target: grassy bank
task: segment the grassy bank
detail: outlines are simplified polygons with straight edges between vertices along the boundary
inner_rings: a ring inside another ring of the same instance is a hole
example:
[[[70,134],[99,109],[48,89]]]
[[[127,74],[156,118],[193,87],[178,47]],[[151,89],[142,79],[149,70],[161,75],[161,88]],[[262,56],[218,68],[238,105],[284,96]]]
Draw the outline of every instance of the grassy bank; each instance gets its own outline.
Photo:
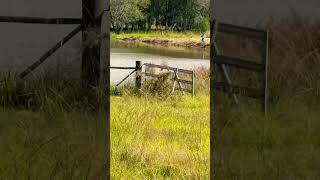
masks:
[[[136,42],[150,44],[168,46],[189,47],[201,47],[205,46],[206,47],[210,45],[210,41],[208,37],[210,37],[210,36],[209,32],[206,33],[206,37],[203,43],[201,40],[200,33],[198,32],[185,32],[181,33],[177,32],[171,32],[163,31],[165,32],[157,31],[151,31],[149,32],[123,32],[118,34],[114,33],[111,34],[111,39],[116,40],[114,41],[132,42]]]
[[[152,31],[146,32],[142,31],[138,32],[122,32],[118,34],[116,33],[111,33],[111,37],[114,38],[123,38],[127,37],[138,38],[165,38],[181,40],[180,39],[186,40],[191,39],[196,39],[194,40],[200,39],[200,33],[198,32],[191,32],[193,31],[185,32],[180,32],[162,31],[164,32],[158,31]],[[210,33],[206,33],[206,36],[209,37]]]

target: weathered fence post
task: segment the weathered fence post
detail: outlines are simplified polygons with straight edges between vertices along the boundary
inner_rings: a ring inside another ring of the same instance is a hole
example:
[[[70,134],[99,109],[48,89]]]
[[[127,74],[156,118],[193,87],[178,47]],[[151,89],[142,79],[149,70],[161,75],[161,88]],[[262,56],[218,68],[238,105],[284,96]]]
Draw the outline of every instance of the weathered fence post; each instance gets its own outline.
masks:
[[[110,136],[111,131],[110,130],[110,25],[111,23],[109,7],[109,0],[103,0],[104,2],[102,6],[103,8],[101,18],[100,42],[101,46],[100,52],[100,73],[99,92],[100,96],[99,100],[100,107],[99,109],[100,113],[99,124],[101,124],[101,144],[100,149],[103,162],[101,163],[106,164],[105,174],[107,179],[110,180],[110,155],[111,151]]]
[[[141,61],[136,61],[136,88],[139,90],[141,90],[142,86],[142,65]]]
[[[214,161],[214,152],[218,150],[216,148],[215,150],[214,141],[214,108],[213,102],[214,90],[214,83],[213,79],[214,73],[213,69],[214,67],[214,60],[215,52],[214,54],[215,49],[214,44],[214,28],[215,30],[214,24],[215,26],[214,17],[214,12],[213,14],[214,6],[214,0],[210,0],[210,25],[211,23],[210,30],[210,179],[212,180],[214,179],[213,174],[214,176],[214,170],[215,166]]]
[[[99,83],[100,65],[100,43],[98,38],[100,29],[95,20],[95,10],[96,2],[92,0],[82,0],[82,35],[81,58],[81,73],[82,85],[86,93],[91,93],[94,87],[97,87]]]
[[[94,171],[93,173],[102,173],[104,179],[110,179],[110,104],[110,22],[111,24],[109,7],[111,6],[109,0],[82,0],[83,10],[82,31],[82,59],[81,78],[85,96],[89,96],[91,102],[96,106],[96,110],[98,110],[98,116],[96,124],[96,152],[94,152],[95,156]],[[101,167],[105,168],[101,172]],[[91,179],[96,177],[92,177]]]
[[[264,93],[264,97],[263,109],[266,116],[268,112],[268,68],[269,70],[268,66],[269,62],[268,63],[269,53],[268,55],[269,49],[269,29],[266,33],[264,41],[265,41],[264,48],[262,56],[263,60],[263,64],[265,65],[265,72],[263,76],[263,83],[262,90]]]
[[[193,70],[192,75],[192,94],[194,98],[195,95],[195,73]]]

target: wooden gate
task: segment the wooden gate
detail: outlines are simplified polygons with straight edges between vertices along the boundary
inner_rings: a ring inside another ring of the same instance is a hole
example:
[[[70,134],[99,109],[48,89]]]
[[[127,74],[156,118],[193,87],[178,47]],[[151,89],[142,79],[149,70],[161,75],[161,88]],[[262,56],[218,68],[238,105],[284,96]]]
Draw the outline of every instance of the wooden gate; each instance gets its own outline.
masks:
[[[193,70],[189,70],[162,65],[159,65],[147,63],[143,65],[147,66],[145,67],[148,68],[157,69],[163,72],[163,70],[166,70],[165,74],[166,73],[168,72],[173,74],[173,84],[172,91],[179,90],[179,91],[191,93],[194,97],[195,93],[195,75]],[[145,70],[145,76],[150,77],[158,78],[162,75],[161,74],[150,71]],[[191,88],[187,88],[186,86],[188,85],[192,87]],[[186,77],[190,76],[189,77],[189,78]],[[178,84],[178,88],[177,86]]]
[[[223,23],[220,23],[214,19],[211,26],[212,36],[212,54],[211,61],[215,64],[219,66],[222,71],[224,80],[220,82],[211,82],[214,89],[222,91],[233,95],[235,102],[238,103],[237,95],[239,95],[256,99],[261,100],[265,113],[267,112],[268,100],[268,56],[269,36],[269,32],[266,30],[260,30],[252,28],[244,27]],[[245,37],[257,40],[263,42],[263,53],[261,54],[262,62],[257,62],[257,60],[248,60],[235,57],[226,56],[221,54],[218,48],[217,39],[216,39],[219,33],[231,34]],[[228,66],[234,67],[258,73],[261,80],[260,83],[262,84],[261,89],[257,89],[249,87],[238,86],[233,84],[227,70]]]

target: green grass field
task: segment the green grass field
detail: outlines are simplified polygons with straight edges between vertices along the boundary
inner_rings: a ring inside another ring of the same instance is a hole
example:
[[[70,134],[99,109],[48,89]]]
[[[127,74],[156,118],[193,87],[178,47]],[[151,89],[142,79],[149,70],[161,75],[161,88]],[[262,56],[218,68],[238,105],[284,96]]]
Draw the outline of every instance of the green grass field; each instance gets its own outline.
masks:
[[[209,95],[201,94],[193,98],[191,96],[177,97],[172,97],[166,100],[160,100],[154,97],[132,97],[128,96],[120,97],[112,97],[111,102],[111,123],[112,153],[111,170],[113,179],[209,179],[210,158],[209,151]]]

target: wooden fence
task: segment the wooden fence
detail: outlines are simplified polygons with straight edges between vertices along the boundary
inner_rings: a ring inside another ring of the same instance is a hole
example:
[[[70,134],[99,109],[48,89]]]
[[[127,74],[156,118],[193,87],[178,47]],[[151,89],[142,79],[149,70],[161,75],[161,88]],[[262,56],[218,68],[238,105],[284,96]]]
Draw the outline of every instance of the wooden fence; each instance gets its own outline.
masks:
[[[124,81],[128,79],[132,74],[136,73],[136,87],[139,89],[141,89],[141,74],[142,68],[141,61],[136,61],[136,66],[134,67],[125,67],[115,66],[111,66],[110,69],[114,69],[127,70],[134,70],[131,72],[116,85],[117,86],[121,85]]]
[[[195,91],[195,75],[193,70],[189,70],[162,65],[158,65],[149,63],[142,64],[142,62],[140,61],[136,61],[136,66],[134,67],[119,67],[113,66],[109,68],[112,69],[133,70],[133,71],[129,73],[126,77],[119,82],[116,86],[120,85],[132,75],[136,72],[136,76],[135,83],[137,89],[141,89],[142,87],[142,83],[143,73],[146,77],[159,78],[161,77],[161,73],[156,73],[153,71],[149,71],[145,70],[145,72],[143,72],[143,66],[147,68],[158,69],[163,72],[163,70],[167,70],[166,71],[165,73],[169,73],[173,74],[173,84],[172,91],[179,90],[179,91],[191,93],[194,97]],[[191,89],[186,88],[185,84],[191,86]],[[188,79],[185,77],[189,76],[190,78]]]

